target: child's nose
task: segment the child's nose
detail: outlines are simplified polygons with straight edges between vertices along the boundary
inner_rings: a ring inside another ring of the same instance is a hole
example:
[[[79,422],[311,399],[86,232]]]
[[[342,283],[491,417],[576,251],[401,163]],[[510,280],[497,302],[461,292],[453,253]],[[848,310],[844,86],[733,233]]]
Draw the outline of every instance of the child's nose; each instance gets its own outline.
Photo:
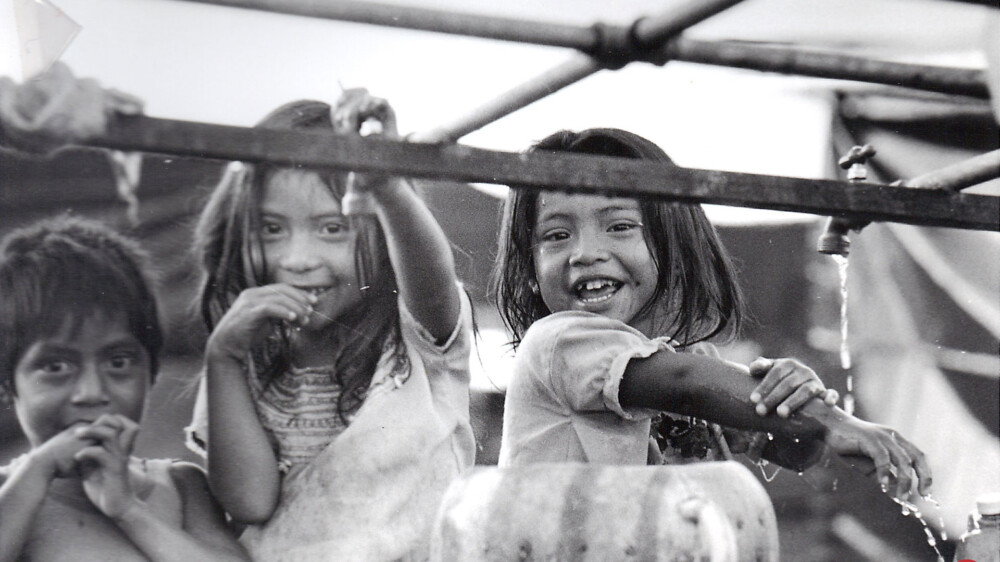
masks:
[[[108,397],[104,379],[95,365],[89,365],[84,367],[77,380],[73,396],[73,402],[77,404],[91,405],[104,403],[108,401]]]
[[[289,242],[285,252],[280,261],[280,265],[283,269],[294,272],[302,272],[312,270],[319,266],[319,258],[314,248],[311,240],[306,236],[293,236]]]
[[[586,265],[601,261],[607,258],[607,250],[597,237],[591,236],[578,236],[576,242],[572,249],[569,260],[571,265]]]

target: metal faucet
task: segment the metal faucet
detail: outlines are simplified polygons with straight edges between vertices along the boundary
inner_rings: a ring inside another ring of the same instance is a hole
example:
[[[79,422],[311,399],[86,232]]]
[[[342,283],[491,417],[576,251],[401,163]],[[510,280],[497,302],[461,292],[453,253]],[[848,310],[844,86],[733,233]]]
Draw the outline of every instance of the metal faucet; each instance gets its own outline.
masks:
[[[826,254],[846,256],[849,254],[850,242],[848,235],[851,230],[859,231],[871,221],[835,217],[831,217],[827,222],[824,232],[817,241],[817,251]],[[840,167],[847,170],[847,180],[853,183],[863,182],[868,178],[867,160],[876,155],[876,151],[870,144],[861,146],[854,146],[837,162]]]

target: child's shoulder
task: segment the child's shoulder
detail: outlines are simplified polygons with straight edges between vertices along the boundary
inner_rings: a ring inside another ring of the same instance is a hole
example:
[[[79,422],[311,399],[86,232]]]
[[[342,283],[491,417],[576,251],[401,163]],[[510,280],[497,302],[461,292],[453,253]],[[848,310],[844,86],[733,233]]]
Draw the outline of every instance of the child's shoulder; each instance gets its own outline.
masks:
[[[620,321],[593,313],[581,311],[560,311],[544,317],[536,321],[528,328],[523,339],[522,344],[530,339],[542,339],[546,340],[560,337],[565,335],[582,336],[592,332],[620,332],[643,337],[640,332]]]

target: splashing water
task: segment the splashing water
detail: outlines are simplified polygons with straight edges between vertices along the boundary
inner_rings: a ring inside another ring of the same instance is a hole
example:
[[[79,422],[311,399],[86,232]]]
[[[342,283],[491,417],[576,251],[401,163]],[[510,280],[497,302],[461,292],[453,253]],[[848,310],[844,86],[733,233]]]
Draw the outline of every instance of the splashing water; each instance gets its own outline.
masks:
[[[923,500],[927,502],[934,507],[938,514],[938,526],[940,530],[941,540],[948,540],[948,537],[941,513],[941,507],[940,503],[935,500],[930,494],[926,494],[928,495],[923,496]]]
[[[938,562],[945,562],[934,535],[919,509],[916,505],[900,499],[894,496],[890,496],[894,502],[901,506],[901,512],[903,516],[913,515],[921,524],[929,546],[936,552]],[[942,540],[946,540],[945,532],[942,532]]]
[[[849,262],[847,256],[833,255],[832,257],[837,265],[839,274],[841,303],[840,312],[840,330],[841,334],[840,359],[842,369],[848,372],[851,368],[851,356],[848,338],[848,268]],[[844,409],[849,414],[853,414],[854,408],[853,383],[853,376],[849,371],[846,382],[847,392],[844,398]]]
[[[776,466],[774,472],[769,475],[767,472],[766,467],[770,464],[767,460],[763,459],[759,459],[756,464],[760,470],[763,478],[768,483],[773,481],[781,470],[781,466]]]

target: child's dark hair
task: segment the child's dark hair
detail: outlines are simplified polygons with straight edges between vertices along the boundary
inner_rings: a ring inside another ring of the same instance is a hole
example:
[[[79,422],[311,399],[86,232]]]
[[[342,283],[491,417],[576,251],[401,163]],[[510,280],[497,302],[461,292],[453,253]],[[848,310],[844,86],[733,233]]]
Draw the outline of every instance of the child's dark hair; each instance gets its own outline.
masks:
[[[129,330],[148,351],[152,374],[155,378],[163,339],[157,306],[148,272],[148,257],[136,242],[93,220],[64,215],[42,221],[11,232],[0,243],[0,376],[0,392],[8,396],[16,396],[12,375],[20,358],[36,340],[58,333],[69,319],[73,330],[93,314],[100,313],[113,317],[124,314]]]
[[[210,332],[243,290],[266,284],[269,277],[259,234],[261,226],[259,207],[267,181],[279,170],[298,167],[266,164],[248,165],[236,163],[230,165],[202,212],[195,233],[195,246],[204,272],[200,298],[200,313],[205,324]],[[350,228],[356,233],[355,258],[359,287],[364,287],[362,304],[337,320],[338,348],[330,352],[336,379],[343,386],[337,406],[341,416],[345,417],[360,406],[383,350],[391,349],[401,357],[403,353],[396,296],[396,283],[383,232],[376,219],[368,217],[350,217]],[[318,101],[302,100],[286,104],[273,111],[258,124],[258,128],[321,133],[333,133],[330,105]],[[289,367],[287,327],[275,320],[270,336],[252,352],[254,365],[263,381],[269,381]],[[317,172],[336,201],[342,199],[346,185],[346,172]]]
[[[735,335],[742,321],[743,300],[732,263],[714,228],[699,205],[639,198],[646,243],[658,267],[656,295],[639,313],[652,313],[660,335],[667,335],[684,345],[706,340],[726,331]],[[550,313],[540,295],[530,288],[536,277],[532,253],[534,229],[537,216],[538,190],[512,186],[504,207],[497,259],[492,278],[492,292],[503,319],[512,334],[512,344],[516,347],[531,324]],[[578,132],[560,131],[535,144],[528,152],[548,151],[613,156],[673,163],[664,151],[647,139],[623,130],[607,128],[596,128]]]

